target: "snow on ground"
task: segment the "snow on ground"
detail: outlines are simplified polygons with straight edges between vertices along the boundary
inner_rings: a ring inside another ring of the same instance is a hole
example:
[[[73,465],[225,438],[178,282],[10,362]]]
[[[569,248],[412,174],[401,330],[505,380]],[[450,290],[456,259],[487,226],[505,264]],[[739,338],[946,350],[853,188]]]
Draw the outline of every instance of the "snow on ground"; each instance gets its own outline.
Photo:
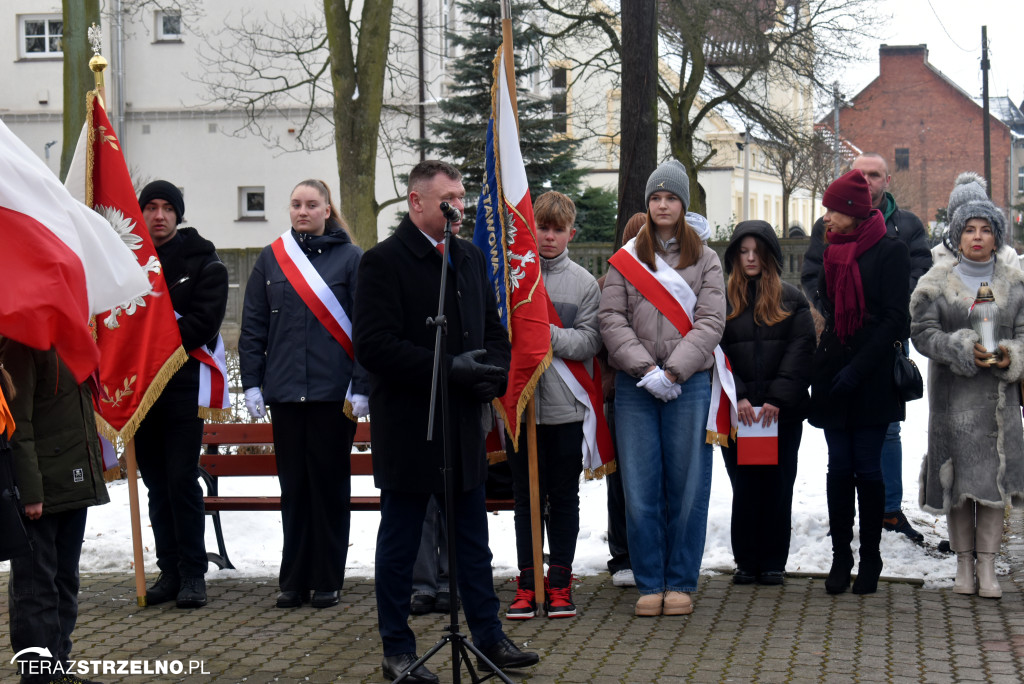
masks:
[[[904,509],[914,526],[926,536],[926,547],[915,545],[902,535],[886,532],[881,540],[885,576],[918,578],[933,586],[949,586],[955,574],[955,556],[935,553],[934,547],[947,536],[945,518],[922,512],[917,503],[920,462],[927,445],[927,399],[909,403],[903,430]],[[828,572],[831,556],[825,488],[827,453],[823,432],[805,423],[793,504],[791,551],[787,570],[791,572]],[[282,546],[281,515],[275,512],[227,512],[221,514],[228,554],[237,570],[220,570],[211,564],[207,579],[239,576],[272,577],[278,574]],[[133,566],[127,482],[121,481],[108,485],[112,503],[90,509],[81,562],[81,572],[131,572]],[[573,571],[579,575],[589,575],[607,571],[606,496],[603,480],[581,483],[581,528]],[[704,572],[733,568],[730,538],[731,488],[720,453],[716,447],[706,545],[702,567]],[[353,512],[347,575],[371,578],[379,513]],[[489,516],[495,576],[510,577],[516,573],[516,563],[512,512],[503,512]],[[222,478],[221,494],[273,495],[279,492],[276,478]],[[146,488],[139,482],[146,572],[156,572],[153,538],[147,515]],[[358,477],[353,483],[353,494],[375,493],[370,477]],[[207,522],[207,550],[217,550],[212,522]],[[915,360],[926,374],[927,360],[914,352]]]

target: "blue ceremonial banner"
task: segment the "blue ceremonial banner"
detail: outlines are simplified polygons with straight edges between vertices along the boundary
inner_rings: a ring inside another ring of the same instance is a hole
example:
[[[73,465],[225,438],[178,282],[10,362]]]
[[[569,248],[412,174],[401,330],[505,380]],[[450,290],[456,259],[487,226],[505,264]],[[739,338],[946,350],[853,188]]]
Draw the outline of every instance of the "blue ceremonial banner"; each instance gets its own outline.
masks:
[[[488,275],[498,304],[498,311],[505,329],[509,328],[506,280],[507,259],[505,252],[506,242],[501,220],[499,190],[496,172],[496,158],[494,146],[494,119],[492,115],[488,123],[485,156],[485,175],[479,200],[477,205],[473,239],[473,243],[483,251],[489,265]]]

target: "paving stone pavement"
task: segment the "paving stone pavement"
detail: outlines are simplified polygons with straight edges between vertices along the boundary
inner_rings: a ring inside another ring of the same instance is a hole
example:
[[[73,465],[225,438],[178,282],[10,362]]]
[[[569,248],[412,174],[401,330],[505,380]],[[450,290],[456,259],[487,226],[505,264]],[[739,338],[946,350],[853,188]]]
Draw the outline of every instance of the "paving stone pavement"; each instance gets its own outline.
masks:
[[[875,596],[827,595],[820,577],[789,577],[784,587],[736,586],[723,574],[702,577],[692,616],[639,618],[633,615],[636,590],[613,587],[607,574],[581,578],[573,591],[580,613],[575,619],[505,621],[505,632],[520,646],[541,653],[541,663],[528,670],[506,673],[516,682],[929,682],[1024,682],[1024,538],[1024,517],[1012,515],[1003,552],[1012,572],[1000,578],[1005,595],[997,601],[899,581],[882,581]],[[220,579],[209,584],[210,605],[199,610],[180,610],[169,604],[141,609],[136,605],[133,577],[124,574],[83,575],[73,656],[86,660],[139,660],[155,669],[160,661],[180,661],[185,671],[180,675],[106,674],[94,677],[104,683],[125,682],[381,682],[382,678],[372,579],[348,578],[341,605],[328,609],[275,609],[276,579]],[[448,616],[430,615],[411,618],[422,653],[443,635]],[[453,681],[448,646],[428,663],[444,683]],[[506,607],[515,592],[512,582],[497,581],[499,598]],[[6,573],[0,575],[0,611],[7,613]],[[0,626],[0,655],[10,652],[5,619]],[[6,654],[0,669],[6,681],[17,681]],[[188,673],[189,661],[201,661],[202,672]]]

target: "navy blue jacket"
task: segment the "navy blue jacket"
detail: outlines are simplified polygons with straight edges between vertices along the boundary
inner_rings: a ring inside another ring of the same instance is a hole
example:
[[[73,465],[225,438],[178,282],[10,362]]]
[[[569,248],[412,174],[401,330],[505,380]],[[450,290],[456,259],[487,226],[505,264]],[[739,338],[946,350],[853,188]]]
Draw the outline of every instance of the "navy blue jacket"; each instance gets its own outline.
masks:
[[[270,246],[266,246],[258,257],[246,287],[239,347],[242,384],[244,388],[261,387],[265,403],[344,401],[350,380],[355,394],[369,394],[365,374],[314,315],[285,277]],[[362,253],[343,229],[333,229],[320,236],[301,235],[293,231],[310,262],[328,285],[348,316],[352,319],[357,269]]]

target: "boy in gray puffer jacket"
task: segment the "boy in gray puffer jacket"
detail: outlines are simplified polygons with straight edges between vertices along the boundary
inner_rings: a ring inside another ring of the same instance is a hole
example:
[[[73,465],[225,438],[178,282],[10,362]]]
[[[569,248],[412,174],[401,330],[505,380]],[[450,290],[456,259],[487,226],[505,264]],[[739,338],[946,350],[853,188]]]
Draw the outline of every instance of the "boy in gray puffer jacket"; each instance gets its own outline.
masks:
[[[553,365],[540,378],[535,395],[540,499],[547,502],[548,513],[546,523],[550,553],[545,608],[550,618],[575,616],[576,610],[571,597],[571,570],[579,528],[579,478],[582,471],[584,420],[587,408],[574,394]],[[551,322],[551,341],[554,361],[582,362],[588,374],[593,375],[594,357],[601,343],[597,317],[600,300],[600,291],[595,279],[586,269],[570,260],[567,245],[575,233],[575,206],[567,196],[551,190],[537,198],[534,208],[543,281],[558,319]],[[520,574],[517,594],[506,614],[507,619],[528,619],[536,615],[536,607],[531,535],[529,477],[526,440],[521,438],[517,451],[508,440],[507,451],[513,477],[517,551]]]

